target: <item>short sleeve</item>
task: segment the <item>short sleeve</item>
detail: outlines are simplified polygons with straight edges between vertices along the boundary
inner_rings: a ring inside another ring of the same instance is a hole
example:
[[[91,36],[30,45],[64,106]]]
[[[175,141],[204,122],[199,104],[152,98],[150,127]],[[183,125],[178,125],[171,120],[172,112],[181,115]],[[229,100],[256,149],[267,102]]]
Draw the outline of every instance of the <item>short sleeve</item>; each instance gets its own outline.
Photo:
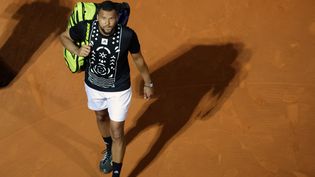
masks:
[[[140,44],[136,33],[132,30],[132,35],[130,44],[129,49],[130,53],[136,53],[140,52]]]
[[[78,24],[74,26],[69,29],[70,36],[74,41],[79,42],[83,41],[85,40],[86,30],[86,26],[84,22],[82,22],[78,23]]]

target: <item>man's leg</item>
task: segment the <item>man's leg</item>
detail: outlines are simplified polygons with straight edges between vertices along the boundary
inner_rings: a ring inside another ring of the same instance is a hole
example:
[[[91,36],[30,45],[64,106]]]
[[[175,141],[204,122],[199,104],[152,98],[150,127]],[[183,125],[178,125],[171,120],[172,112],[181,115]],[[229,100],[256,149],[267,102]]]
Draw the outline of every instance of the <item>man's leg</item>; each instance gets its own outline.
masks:
[[[131,99],[131,89],[129,89],[124,91],[116,93],[115,97],[110,97],[108,107],[110,119],[110,131],[113,142],[112,146],[113,170],[113,177],[119,177],[125,152],[126,146],[125,140],[124,129],[125,119],[126,119]]]
[[[113,177],[119,177],[122,166],[122,162],[124,157],[126,146],[124,132],[124,121],[120,122],[116,122],[111,120],[110,123],[110,128],[111,136],[113,141],[112,148],[113,167]]]
[[[111,136],[110,131],[110,121],[107,109],[105,110],[99,111],[95,111],[97,124],[98,126],[98,128],[103,138],[109,137]]]
[[[112,146],[112,139],[110,133],[110,121],[107,109],[105,110],[99,111],[95,111],[98,128],[101,134],[106,145],[106,149],[104,152],[104,156],[99,165],[100,169],[105,173],[108,173],[112,171],[112,154],[111,150]]]

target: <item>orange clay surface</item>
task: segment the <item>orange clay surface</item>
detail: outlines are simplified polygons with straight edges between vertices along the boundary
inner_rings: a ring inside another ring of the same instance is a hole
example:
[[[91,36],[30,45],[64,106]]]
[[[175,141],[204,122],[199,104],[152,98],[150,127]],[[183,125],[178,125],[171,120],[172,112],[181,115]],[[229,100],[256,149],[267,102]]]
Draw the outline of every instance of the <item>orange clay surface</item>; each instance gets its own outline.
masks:
[[[184,0],[163,1],[159,0],[130,0],[131,12],[129,26],[136,31],[141,43],[142,52],[150,69],[155,86],[156,96],[148,102],[141,97],[142,85],[139,74],[130,58],[133,92],[133,98],[126,124],[127,148],[121,177],[315,177],[315,171],[315,14],[315,0],[196,0],[192,1]],[[98,164],[104,145],[97,129],[94,113],[87,108],[82,74],[71,74],[64,62],[61,45],[57,37],[64,29],[67,17],[75,2],[66,0],[62,1],[0,0],[0,57],[17,74],[10,84],[0,89],[0,177],[92,177],[111,176],[102,174],[98,169]]]

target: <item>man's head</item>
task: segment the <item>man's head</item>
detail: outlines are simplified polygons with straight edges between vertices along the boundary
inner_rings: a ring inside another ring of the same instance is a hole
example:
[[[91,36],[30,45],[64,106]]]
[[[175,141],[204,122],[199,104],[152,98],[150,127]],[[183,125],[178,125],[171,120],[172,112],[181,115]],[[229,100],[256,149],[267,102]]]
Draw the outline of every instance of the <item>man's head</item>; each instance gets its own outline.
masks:
[[[111,1],[104,1],[104,2],[100,4],[100,8],[98,12],[97,18],[99,22],[101,32],[105,34],[106,35],[110,35],[113,31],[118,21],[118,16],[116,7],[116,3],[115,3]]]

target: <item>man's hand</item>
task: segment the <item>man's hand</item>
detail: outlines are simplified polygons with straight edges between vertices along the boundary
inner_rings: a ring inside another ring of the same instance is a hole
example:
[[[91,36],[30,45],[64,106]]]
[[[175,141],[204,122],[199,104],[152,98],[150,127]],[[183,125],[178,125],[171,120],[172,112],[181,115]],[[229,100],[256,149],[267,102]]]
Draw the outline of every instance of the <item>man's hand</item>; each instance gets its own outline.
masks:
[[[151,97],[152,95],[153,97],[154,91],[153,87],[150,87],[144,86],[144,99],[150,99]]]
[[[79,48],[77,52],[76,52],[78,56],[83,57],[87,57],[89,54],[91,50],[91,47],[88,45],[82,45],[81,48]]]

